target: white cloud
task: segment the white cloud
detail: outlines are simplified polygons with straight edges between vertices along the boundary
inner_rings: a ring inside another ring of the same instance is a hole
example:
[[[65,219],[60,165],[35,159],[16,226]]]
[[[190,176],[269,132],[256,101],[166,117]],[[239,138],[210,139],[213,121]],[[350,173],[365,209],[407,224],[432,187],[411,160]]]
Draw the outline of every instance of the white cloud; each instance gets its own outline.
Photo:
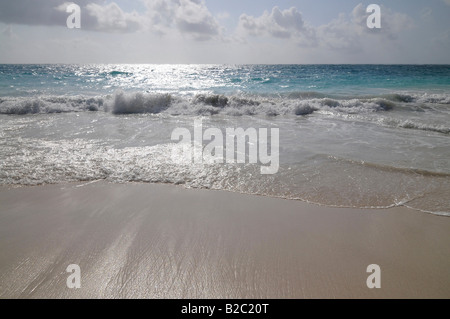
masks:
[[[412,19],[405,14],[396,13],[381,5],[381,29],[371,29],[367,27],[367,19],[371,13],[366,13],[366,7],[359,3],[349,15],[345,14],[340,14],[339,18],[331,21],[330,23],[317,27],[321,45],[333,49],[338,49],[353,52],[358,52],[362,51],[365,45],[369,45],[378,40],[384,43],[388,40],[393,40],[397,38],[400,32],[412,28],[413,24]]]
[[[387,8],[382,6],[382,29],[369,29],[367,26],[367,19],[370,13],[366,13],[366,7],[359,3],[349,14],[340,14],[337,19],[333,20],[327,24],[316,27],[312,27],[306,23],[298,9],[294,7],[281,11],[278,7],[274,7],[270,13],[266,11],[259,17],[250,16],[244,13],[240,16],[237,34],[242,37],[250,36],[259,37],[270,37],[284,39],[294,39],[297,44],[304,47],[318,47],[356,52],[362,51],[362,44],[372,37],[376,37],[384,39],[395,39],[399,33],[412,27],[413,23],[411,18],[404,14],[396,13]]]
[[[136,12],[126,13],[115,3],[113,2],[105,5],[101,5],[94,3],[90,3],[86,5],[87,17],[85,14],[84,25],[85,26],[87,21],[87,27],[98,31],[111,32],[127,32],[139,30],[143,27],[144,23],[143,19]]]
[[[107,2],[103,0],[80,0],[63,2],[56,0],[16,0],[14,1],[0,1],[0,22],[30,25],[53,25],[65,27],[68,15],[66,9],[68,5],[75,2],[81,9],[81,29],[105,32],[133,32],[139,30],[150,30],[158,35],[180,33],[197,40],[206,40],[221,35],[222,29],[217,20],[208,9],[204,0],[142,0],[147,9],[146,13],[124,12],[116,2]]]
[[[146,17],[147,15],[150,25],[151,31],[157,34],[161,34],[162,35],[170,32],[170,27],[173,22],[173,17],[175,16],[175,12],[177,1],[175,0],[144,0],[147,10]]]
[[[304,22],[301,14],[295,7],[289,8],[291,9],[281,11],[278,7],[274,7],[270,13],[266,11],[259,17],[250,16],[246,14],[242,14],[239,19],[238,32],[244,35],[261,36],[270,36],[278,38],[290,38],[301,33],[304,29]]]
[[[355,52],[360,51],[361,47],[360,43],[359,36],[360,31],[355,26],[353,22],[344,14],[340,14],[338,18],[325,25],[323,25],[317,28],[317,34],[319,39],[320,46],[331,49],[344,50]]]
[[[132,32],[144,28],[145,23],[145,19],[135,12],[127,13],[122,10],[117,3],[113,2],[106,4],[99,4],[91,1],[81,8],[82,12],[81,19],[82,23],[81,24],[82,29],[87,30],[92,30],[104,32]],[[54,8],[54,9],[63,13],[67,17],[66,9],[72,2],[66,2]]]
[[[193,35],[197,39],[208,39],[213,36],[218,35],[220,28],[218,23],[206,6],[204,1],[196,0],[180,0],[180,5],[176,11],[176,23],[179,30],[183,33],[188,33]]]
[[[404,31],[414,28],[414,20],[406,14],[402,13],[394,12],[390,9],[384,6],[381,6],[382,12],[381,21],[382,19],[382,30],[381,35],[394,39],[398,38],[399,34]]]
[[[213,38],[221,34],[221,28],[219,24],[207,7],[204,0],[144,0],[148,11],[146,15],[149,17],[150,25],[150,29],[157,34],[167,34],[173,32],[174,27],[179,32],[183,34],[188,35],[197,40],[205,40]]]

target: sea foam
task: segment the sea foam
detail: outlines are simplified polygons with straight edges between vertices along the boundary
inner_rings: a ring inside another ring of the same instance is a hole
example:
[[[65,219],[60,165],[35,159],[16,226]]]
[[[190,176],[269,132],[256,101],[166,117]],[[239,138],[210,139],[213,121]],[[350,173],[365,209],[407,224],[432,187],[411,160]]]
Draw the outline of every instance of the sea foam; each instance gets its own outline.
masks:
[[[450,94],[395,94],[366,97],[351,96],[347,97],[329,97],[313,92],[303,92],[293,93],[282,96],[250,95],[233,95],[229,96],[216,94],[198,94],[190,97],[166,93],[148,93],[136,92],[130,93],[119,90],[112,95],[91,97],[85,96],[49,96],[27,97],[0,97],[0,114],[35,114],[91,111],[103,111],[118,114],[166,113],[175,115],[184,114],[212,115],[222,113],[228,115],[308,115],[320,110],[348,113],[360,113],[389,111],[399,106],[416,103],[440,104],[445,105],[450,103]]]

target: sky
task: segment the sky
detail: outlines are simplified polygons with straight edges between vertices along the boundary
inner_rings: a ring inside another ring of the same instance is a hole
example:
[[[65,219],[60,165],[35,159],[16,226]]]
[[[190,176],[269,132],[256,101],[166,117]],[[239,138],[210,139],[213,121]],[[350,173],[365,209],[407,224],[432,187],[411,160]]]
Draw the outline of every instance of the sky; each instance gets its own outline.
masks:
[[[450,0],[372,0],[366,3],[359,0],[226,0],[77,0],[73,2],[57,0],[0,0],[0,63],[152,63],[277,64],[291,63],[296,64],[373,63],[392,64],[450,64]],[[366,9],[372,3],[381,6],[381,29],[369,29],[366,22],[370,14]],[[80,7],[81,28],[67,28],[67,20],[70,15],[66,9],[72,2]]]

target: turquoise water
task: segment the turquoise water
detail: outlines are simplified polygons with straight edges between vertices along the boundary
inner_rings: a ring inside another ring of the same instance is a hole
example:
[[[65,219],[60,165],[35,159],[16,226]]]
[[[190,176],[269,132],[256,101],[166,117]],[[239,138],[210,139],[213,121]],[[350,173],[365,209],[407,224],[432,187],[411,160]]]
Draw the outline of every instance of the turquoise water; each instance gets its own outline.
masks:
[[[240,65],[232,66],[210,65],[0,65],[0,95],[5,96],[26,96],[46,94],[59,95],[97,95],[112,94],[117,90],[150,92],[155,93],[192,94],[203,92],[229,95],[238,93],[257,94],[271,94],[301,92],[315,92],[325,94],[357,95],[372,94],[401,90],[430,90],[434,92],[446,92],[450,86],[450,65]]]
[[[381,208],[403,205],[427,212],[449,215],[450,208],[450,66],[432,65],[0,65],[0,185],[38,185],[52,183],[107,181],[124,183],[133,182],[170,183],[193,187],[217,189],[294,199],[332,206]],[[227,128],[278,128],[280,132],[280,167],[277,174],[264,176],[259,173],[260,166],[252,164],[228,164],[176,165],[170,161],[171,152],[178,146],[170,137],[175,128],[186,128],[192,131],[196,120],[202,120],[204,128],[217,128],[225,132]]]

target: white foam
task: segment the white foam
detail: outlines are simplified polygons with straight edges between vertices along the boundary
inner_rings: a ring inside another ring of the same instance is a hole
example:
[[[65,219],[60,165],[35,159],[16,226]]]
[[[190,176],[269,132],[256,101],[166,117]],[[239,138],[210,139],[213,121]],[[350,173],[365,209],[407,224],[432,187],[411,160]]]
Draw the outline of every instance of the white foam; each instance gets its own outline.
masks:
[[[147,94],[139,93],[127,94],[122,91],[115,92],[114,98],[106,101],[106,109],[115,114],[122,114],[145,113],[160,113],[170,107],[172,97],[168,94]]]
[[[70,112],[93,111],[97,111],[103,109],[103,105],[104,99],[101,97],[87,97],[77,96],[73,97],[57,96],[41,96],[32,98],[20,97],[8,97],[0,99],[0,114],[15,114],[19,115],[28,114],[35,114],[42,113],[40,114],[57,113]]]
[[[118,90],[111,96],[88,97],[84,96],[56,96],[22,97],[4,97],[0,99],[0,114],[25,114],[71,112],[94,111],[105,111],[117,114],[152,113],[166,113],[174,115],[208,115],[223,114],[232,116],[251,115],[267,115],[271,116],[284,115],[302,116],[311,114],[317,111],[352,114],[390,111],[403,104],[408,103],[450,104],[450,94],[394,94],[377,97],[356,97],[338,98],[322,97],[317,94],[292,94],[285,96],[244,96],[238,95],[228,96],[212,94],[199,94],[195,96],[187,96],[163,93],[144,93],[138,92],[128,93]]]

